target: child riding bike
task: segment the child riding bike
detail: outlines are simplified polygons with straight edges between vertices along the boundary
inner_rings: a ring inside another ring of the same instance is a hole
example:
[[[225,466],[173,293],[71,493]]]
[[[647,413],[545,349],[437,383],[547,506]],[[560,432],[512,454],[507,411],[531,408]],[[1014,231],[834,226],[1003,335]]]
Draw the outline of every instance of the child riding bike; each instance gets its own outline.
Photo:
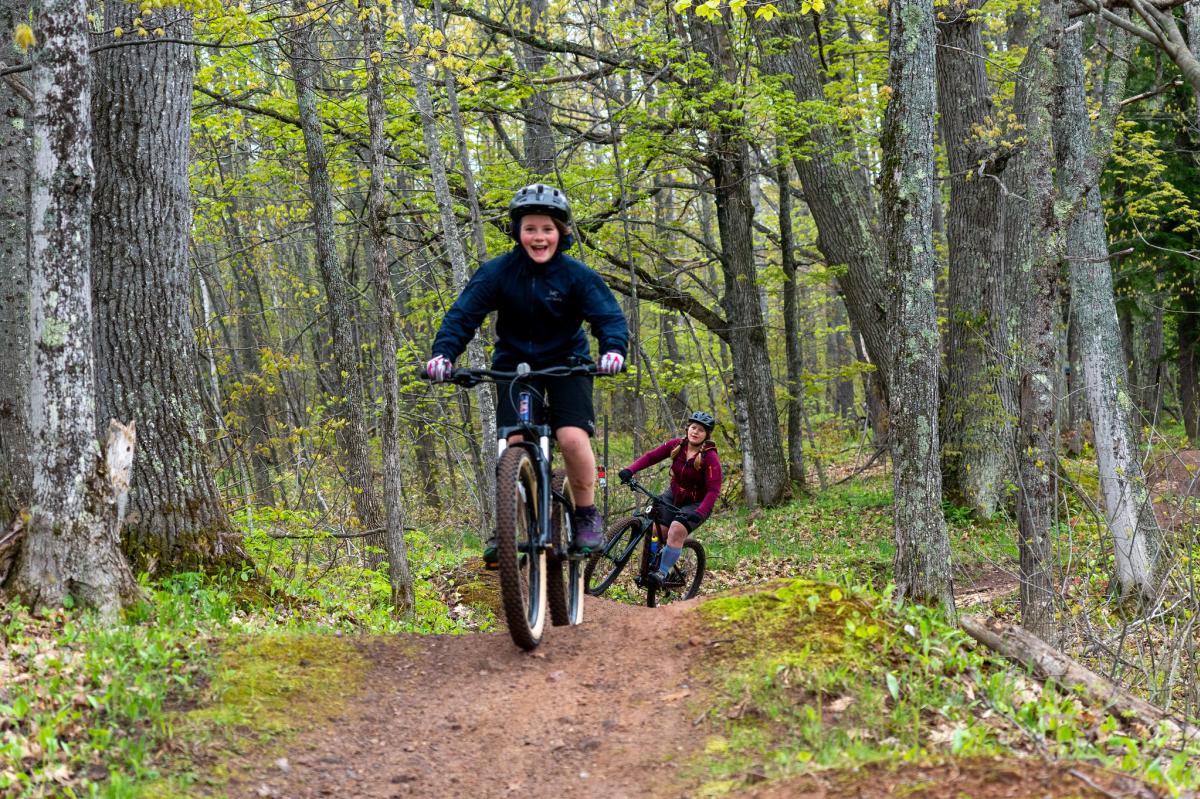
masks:
[[[563,253],[572,245],[570,206],[562,190],[538,182],[520,189],[509,204],[512,237],[517,243],[511,251],[481,265],[443,319],[432,346],[432,357],[425,366],[429,379],[443,382],[453,373],[453,365],[490,311],[497,311],[493,369],[512,372],[521,362],[535,369],[593,363],[582,324],[586,321],[599,344],[598,372],[611,375],[621,372],[627,353],[628,325],[622,310],[602,278],[582,262]],[[574,524],[576,550],[582,555],[603,544],[604,521],[596,510],[594,497],[595,459],[590,440],[595,431],[591,376],[579,375],[563,377],[542,377],[522,382],[531,386],[534,418],[540,417],[544,398],[549,403],[549,422],[562,453],[576,504]],[[513,400],[517,393],[498,385],[497,426],[502,428],[516,424],[519,416]],[[486,544],[483,557],[488,567],[496,564],[496,540],[494,536]],[[510,444],[522,438],[515,434]]]
[[[672,457],[670,487],[661,496],[665,502],[678,508],[678,512],[662,510],[658,519],[659,532],[666,528],[666,546],[662,552],[658,571],[647,576],[655,588],[662,588],[668,574],[679,558],[687,536],[711,515],[722,486],[722,469],[716,446],[711,437],[716,421],[712,414],[697,410],[688,418],[684,437],[672,439],[645,453],[618,474],[622,483],[628,483],[634,474],[667,458]]]

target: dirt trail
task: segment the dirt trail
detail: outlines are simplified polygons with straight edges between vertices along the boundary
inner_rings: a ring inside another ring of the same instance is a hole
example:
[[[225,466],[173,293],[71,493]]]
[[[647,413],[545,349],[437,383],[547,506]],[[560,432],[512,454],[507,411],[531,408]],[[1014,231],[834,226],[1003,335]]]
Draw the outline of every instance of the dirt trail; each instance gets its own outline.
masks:
[[[549,628],[540,648],[531,655],[516,649],[505,631],[485,635],[402,637],[371,645],[369,686],[331,727],[303,737],[270,773],[247,775],[230,789],[230,796],[299,799],[311,797],[467,797],[471,799],[605,796],[612,799],[682,796],[676,788],[677,761],[702,745],[704,726],[693,723],[700,714],[686,668],[698,647],[689,642],[692,624],[686,612],[696,601],[651,610],[598,599],[589,599],[583,626]]]
[[[694,788],[681,779],[679,766],[702,749],[706,731],[703,685],[692,685],[688,667],[708,644],[691,610],[699,600],[653,609],[589,598],[583,626],[549,629],[535,654],[521,652],[504,632],[459,636],[399,636],[367,645],[372,668],[364,689],[333,723],[296,741],[285,757],[261,773],[245,773],[228,788],[230,797],[391,799],[461,797],[468,799],[604,797],[608,799],[686,799]],[[1079,764],[1010,757],[918,764],[900,762],[824,772],[758,785],[748,771],[747,787],[734,795],[750,799],[883,799],[894,796],[925,799],[1102,799],[1115,796],[1154,799],[1165,795],[1127,777]],[[968,589],[967,594],[1005,588],[1006,581],[995,577],[997,585]]]

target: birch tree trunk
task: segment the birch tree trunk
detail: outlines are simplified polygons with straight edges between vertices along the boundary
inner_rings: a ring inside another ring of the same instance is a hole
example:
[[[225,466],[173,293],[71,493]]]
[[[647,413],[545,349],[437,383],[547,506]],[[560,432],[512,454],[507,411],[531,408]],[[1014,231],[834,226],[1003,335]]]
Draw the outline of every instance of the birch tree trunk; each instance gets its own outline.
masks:
[[[330,403],[333,413],[344,417],[347,423],[338,430],[338,442],[346,457],[346,473],[356,512],[363,527],[372,532],[365,540],[369,546],[385,549],[384,518],[375,489],[370,460],[364,404],[365,400],[361,363],[356,349],[351,325],[355,315],[349,281],[337,262],[332,193],[315,89],[319,55],[312,39],[312,27],[315,23],[302,0],[297,0],[294,6],[297,16],[287,35],[301,127],[305,144],[309,185],[312,203],[317,265],[327,296],[327,316],[332,342],[331,353],[337,385],[336,395]]]
[[[31,164],[30,124],[31,110],[27,91],[16,75],[0,80],[0,374],[5,376],[0,382],[0,531],[7,529],[16,512],[29,503],[31,475],[28,394],[30,367],[29,334],[29,290],[28,232],[29,184]],[[13,34],[16,24],[27,21],[28,4],[15,0],[0,0],[0,50],[6,62],[18,60]]]
[[[933,0],[893,0],[889,5],[889,84],[892,92],[884,118],[882,192],[887,235],[890,284],[893,288],[894,356],[889,385],[892,422],[896,549],[894,571],[898,598],[942,607],[953,616],[954,608],[949,539],[942,510],[941,475],[939,464],[938,409],[939,340],[934,296],[935,262],[932,233],[934,164],[933,155],[935,101]]]
[[[1108,145],[1095,139],[1109,133],[1102,130],[1094,137],[1086,99],[1082,32],[1078,29],[1064,34],[1057,65],[1063,106],[1056,118],[1055,143],[1064,180],[1083,191],[1083,204],[1069,226],[1067,246],[1073,311],[1077,325],[1089,413],[1093,426],[1101,489],[1107,520],[1114,543],[1117,577],[1123,596],[1138,595],[1147,600],[1157,593],[1156,566],[1162,543],[1137,449],[1136,406],[1130,391],[1121,342],[1103,214],[1097,182]],[[1117,62],[1112,69],[1123,74],[1109,77],[1109,105],[1118,101],[1124,85],[1124,61]]]
[[[155,563],[164,572],[218,564],[236,555],[225,539],[231,526],[210,473],[196,376],[198,351],[189,310],[190,284],[188,245],[191,228],[191,199],[188,179],[192,89],[194,62],[190,45],[163,42],[144,47],[118,47],[99,52],[95,60],[92,112],[95,185],[92,206],[92,289],[96,351],[97,422],[104,426],[111,417],[137,421],[142,455],[136,460],[124,539],[125,551],[139,564]],[[191,39],[192,13],[176,6],[157,9],[153,20],[142,17],[136,4],[105,3],[103,29],[133,29],[135,17],[151,28],[162,27],[174,38]]]
[[[1008,355],[1004,323],[1006,300],[1004,293],[1000,185],[982,172],[992,171],[988,148],[978,132],[993,124],[994,109],[980,31],[979,0],[957,0],[947,8],[938,26],[937,74],[941,132],[946,149],[950,189],[947,235],[949,254],[946,366],[947,378],[942,417],[942,468],[948,497],[988,519],[999,507],[1001,487],[1011,472],[1011,425],[1005,405],[998,394],[1001,359]]]
[[[380,436],[382,450],[386,549],[388,558],[392,605],[398,615],[410,614],[415,605],[415,593],[404,534],[405,515],[399,443],[399,421],[400,403],[397,355],[396,310],[388,266],[387,237],[388,208],[383,188],[385,140],[384,135],[385,110],[379,62],[382,58],[382,9],[373,3],[364,10],[363,26],[367,76],[367,107],[370,141],[370,175],[367,216],[370,227],[368,251],[372,266],[373,282],[379,316],[379,336],[380,364],[384,393]]]
[[[5,586],[34,608],[60,607],[69,595],[79,604],[96,608],[105,617],[114,620],[119,609],[137,596],[136,582],[120,550],[119,517],[112,493],[104,492],[105,474],[95,436],[93,348],[89,258],[92,181],[90,109],[91,86],[87,34],[87,4],[81,0],[50,0],[33,4],[33,27],[37,42],[33,50],[33,162],[31,205],[30,339],[34,343],[29,415],[34,442],[31,516],[22,546]],[[110,473],[128,485],[128,475],[114,465]],[[132,459],[132,441],[114,453]]]

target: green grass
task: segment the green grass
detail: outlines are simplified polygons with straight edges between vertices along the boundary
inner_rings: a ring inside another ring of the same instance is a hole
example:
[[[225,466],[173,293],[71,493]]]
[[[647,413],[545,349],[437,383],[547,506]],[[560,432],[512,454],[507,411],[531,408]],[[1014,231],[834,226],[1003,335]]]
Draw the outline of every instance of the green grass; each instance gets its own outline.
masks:
[[[711,638],[729,643],[713,649],[695,671],[715,688],[717,699],[708,711],[712,732],[704,755],[692,766],[703,796],[719,796],[764,778],[779,779],[821,768],[851,768],[874,762],[921,762],[948,757],[970,757],[1044,752],[1047,756],[1098,763],[1148,778],[1174,792],[1200,783],[1193,761],[1200,753],[1194,746],[1178,754],[1164,740],[1145,735],[1082,701],[1076,694],[1040,684],[980,649],[962,631],[931,610],[915,607],[896,608],[879,593],[845,583],[798,580],[782,581],[757,593],[715,598],[699,608]]]

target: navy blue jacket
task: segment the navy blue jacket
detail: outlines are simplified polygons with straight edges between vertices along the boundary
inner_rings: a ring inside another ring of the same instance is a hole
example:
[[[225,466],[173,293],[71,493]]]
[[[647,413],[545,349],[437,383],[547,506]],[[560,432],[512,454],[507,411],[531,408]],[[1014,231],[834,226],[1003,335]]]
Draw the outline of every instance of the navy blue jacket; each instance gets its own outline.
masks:
[[[454,360],[460,355],[489,312],[497,311],[493,368],[510,371],[523,361],[535,369],[569,364],[572,355],[591,363],[588,342],[581,325],[586,320],[599,343],[599,353],[614,351],[626,355],[628,324],[620,307],[600,275],[580,261],[558,251],[549,262],[540,265],[533,262],[519,244],[511,251],[481,265],[443,319],[431,352]]]

